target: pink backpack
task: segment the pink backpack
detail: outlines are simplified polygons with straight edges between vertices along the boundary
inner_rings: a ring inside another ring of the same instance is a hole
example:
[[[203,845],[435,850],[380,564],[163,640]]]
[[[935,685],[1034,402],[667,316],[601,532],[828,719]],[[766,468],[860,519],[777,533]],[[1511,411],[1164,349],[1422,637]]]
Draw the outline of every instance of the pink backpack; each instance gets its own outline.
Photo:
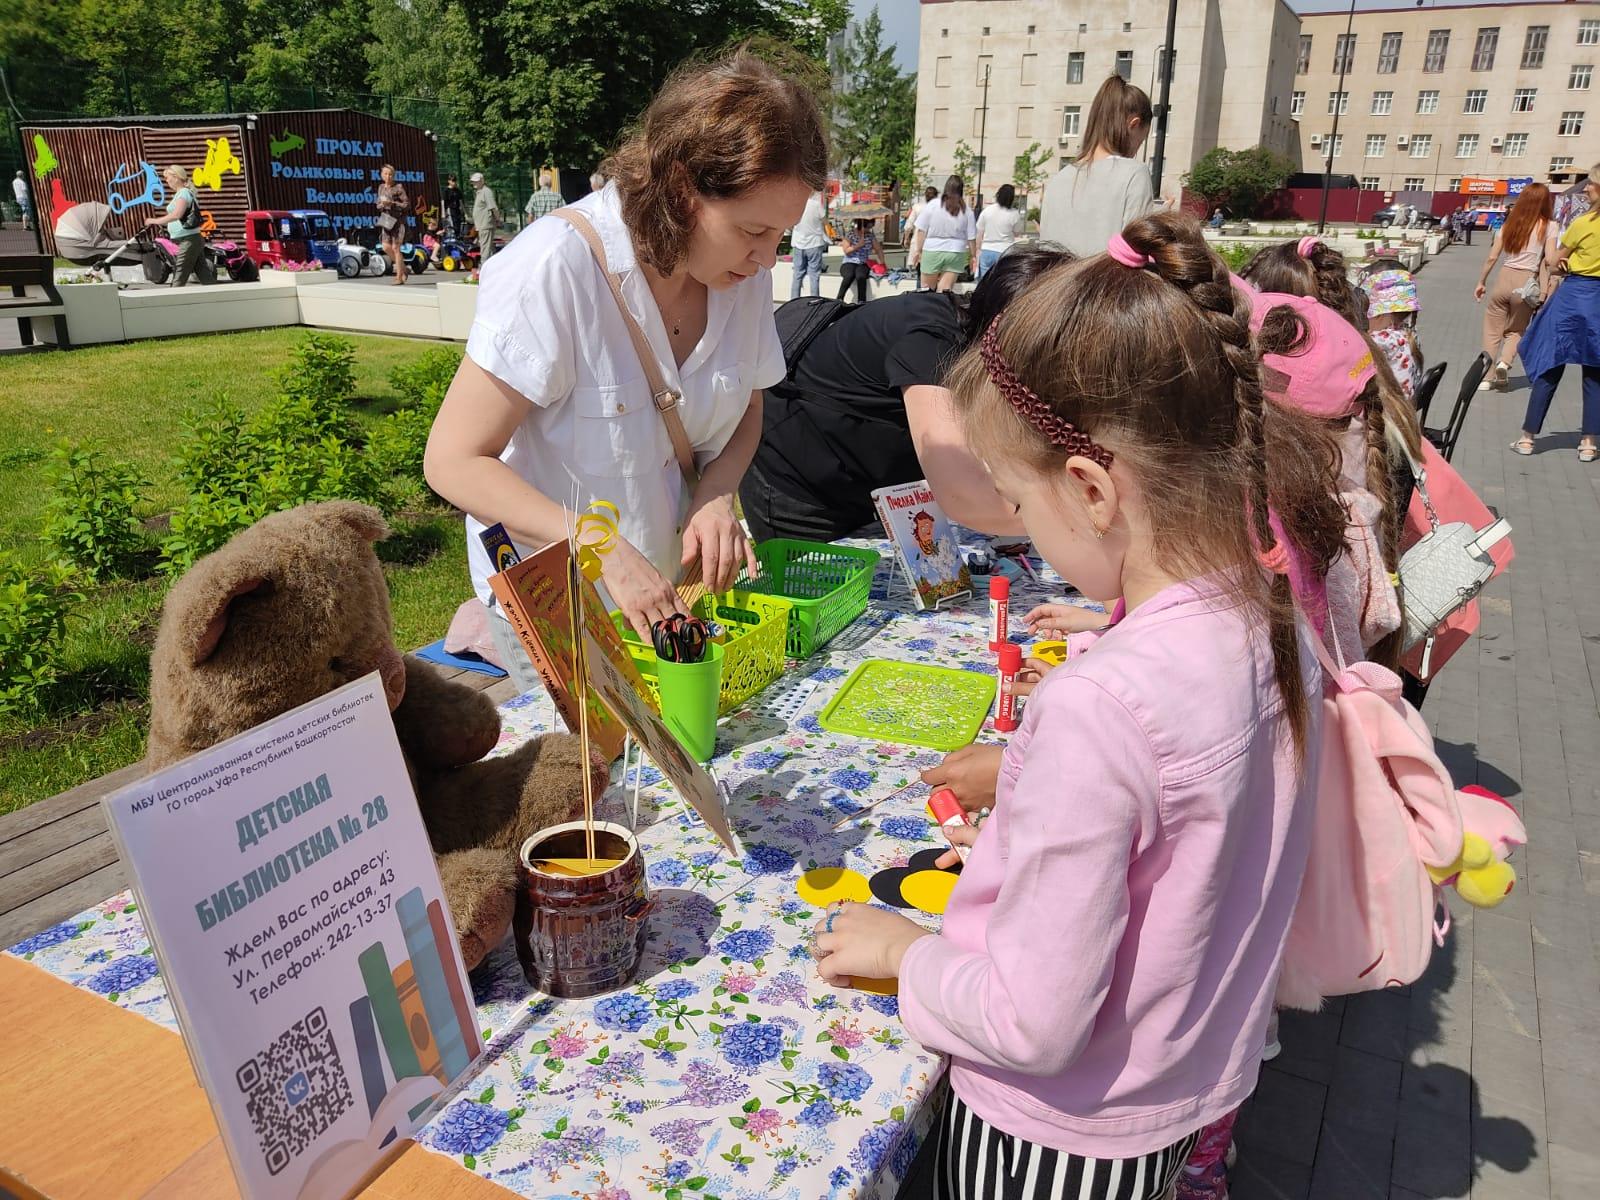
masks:
[[[1277,994],[1278,1005],[1316,1011],[1324,998],[1410,983],[1421,975],[1449,925],[1436,923],[1437,888],[1428,868],[1444,870],[1460,858],[1464,842],[1462,817],[1454,785],[1434,752],[1432,738],[1417,712],[1401,698],[1401,680],[1392,672],[1370,661],[1337,667],[1318,638],[1312,638],[1325,671],[1317,798],[1308,864],[1287,940]]]

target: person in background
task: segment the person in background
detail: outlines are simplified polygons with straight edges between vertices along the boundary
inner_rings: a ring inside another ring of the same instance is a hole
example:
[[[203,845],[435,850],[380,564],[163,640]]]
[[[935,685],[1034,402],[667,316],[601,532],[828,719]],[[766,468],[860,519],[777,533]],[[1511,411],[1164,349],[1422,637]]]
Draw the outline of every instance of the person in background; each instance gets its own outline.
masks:
[[[482,172],[476,172],[469,178],[474,189],[473,210],[473,224],[476,229],[480,252],[480,262],[486,264],[495,251],[495,235],[501,223],[502,216],[494,190],[486,182]]]
[[[1148,136],[1153,112],[1147,93],[1113,74],[1099,88],[1089,110],[1079,157],[1059,171],[1045,186],[1041,210],[1040,239],[1058,244],[1082,257],[1102,252],[1109,239],[1131,222],[1152,213],[1156,206],[1149,170],[1136,157]]]
[[[440,252],[442,245],[442,230],[436,225],[425,230],[422,240],[423,249],[427,252],[430,264],[437,267],[440,263]]]
[[[846,233],[842,245],[844,256],[841,268],[841,284],[837,299],[844,300],[852,284],[856,287],[856,303],[865,304],[868,298],[868,285],[871,275],[870,263],[875,259],[887,270],[877,240],[872,221],[857,219]]]
[[[916,221],[922,210],[926,205],[934,201],[939,195],[939,190],[931,186],[926,188],[921,198],[914,200],[910,208],[906,221],[905,227],[914,238]]]
[[[563,206],[565,202],[562,196],[554,189],[552,174],[548,171],[542,171],[539,176],[539,187],[529,198],[525,206],[525,214],[530,222],[548,214]]]
[[[1483,348],[1493,364],[1492,373],[1481,382],[1479,390],[1507,390],[1510,363],[1516,358],[1518,345],[1534,310],[1520,294],[1529,281],[1537,276],[1540,297],[1549,293],[1551,270],[1559,253],[1557,228],[1553,218],[1553,196],[1545,184],[1535,183],[1525,186],[1501,229],[1497,230],[1473,296],[1481,303],[1488,294],[1483,320]],[[1488,280],[1503,252],[1505,258],[1490,290]]]
[[[32,228],[32,222],[33,218],[31,196],[24,172],[19,169],[16,174],[13,184],[14,195],[20,212],[23,229],[27,230]]]
[[[380,171],[381,182],[377,190],[375,204],[378,214],[377,218],[383,251],[391,260],[394,270],[393,285],[404,285],[408,276],[402,248],[406,235],[406,218],[409,208],[409,201],[405,188],[395,180],[395,167],[385,163]]]
[[[1209,223],[1210,228],[1214,230],[1220,230],[1225,222],[1225,218],[1223,210],[1219,205],[1212,213]]]
[[[463,194],[455,174],[447,175],[445,186],[441,193],[441,197],[446,227],[453,236],[460,237],[463,232]]]
[[[964,199],[964,182],[958,174],[948,176],[942,195],[937,201],[929,200],[918,215],[915,235],[907,261],[908,267],[920,268],[922,287],[949,292],[963,270],[977,271],[976,219]]]
[[[1015,207],[1015,190],[1012,184],[1006,183],[997,188],[994,204],[987,206],[977,219],[976,228],[979,244],[979,262],[975,275],[978,280],[1011,248],[1024,228],[1025,214]]]
[[[589,185],[592,192],[597,192],[603,190],[605,186],[605,175],[599,170],[597,170],[589,176]]]
[[[1523,363],[1533,383],[1522,433],[1510,448],[1519,455],[1531,455],[1566,365],[1576,363],[1582,367],[1582,421],[1578,460],[1590,464],[1600,457],[1600,162],[1589,173],[1583,190],[1590,207],[1567,227],[1560,240],[1554,269],[1562,274],[1559,282],[1533,318],[1519,348]]]
[[[192,227],[185,222],[185,217],[198,210],[198,199],[188,172],[184,167],[174,164],[162,171],[170,198],[165,214],[145,219],[146,228],[166,228],[167,235],[177,247],[175,270],[170,286],[180,288],[186,286],[201,260],[205,246],[197,220]],[[209,281],[202,275],[202,284]]]
[[[807,201],[800,219],[791,231],[791,251],[792,269],[790,299],[800,297],[803,279],[808,282],[811,297],[820,295],[820,276],[824,257],[829,241],[826,230],[826,198],[819,188]]]
[[[968,448],[943,381],[947,368],[1032,281],[1071,257],[1058,249],[1023,244],[1001,259],[968,294],[916,291],[886,296],[849,310],[818,333],[801,354],[787,363],[788,376],[764,396],[762,439],[740,489],[743,513],[757,541],[776,537],[825,542],[851,536],[877,523],[873,490],[925,478],[949,519],[987,534],[1018,535],[1023,528],[996,493],[985,469]]]
[[[1419,299],[1414,277],[1407,270],[1400,268],[1373,272],[1364,278],[1363,289],[1367,296],[1367,332],[1384,355],[1403,393],[1408,400],[1413,399],[1424,374],[1424,361],[1416,328],[1419,315]]]

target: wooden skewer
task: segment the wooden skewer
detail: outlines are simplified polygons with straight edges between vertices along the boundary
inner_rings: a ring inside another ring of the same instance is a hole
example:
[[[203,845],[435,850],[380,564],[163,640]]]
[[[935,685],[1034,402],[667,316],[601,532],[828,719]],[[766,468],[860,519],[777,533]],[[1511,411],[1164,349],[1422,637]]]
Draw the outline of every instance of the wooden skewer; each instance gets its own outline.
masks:
[[[919,778],[906,784],[885,796],[839,820],[832,828],[837,829],[872,812],[878,807],[915,787],[926,786]]]

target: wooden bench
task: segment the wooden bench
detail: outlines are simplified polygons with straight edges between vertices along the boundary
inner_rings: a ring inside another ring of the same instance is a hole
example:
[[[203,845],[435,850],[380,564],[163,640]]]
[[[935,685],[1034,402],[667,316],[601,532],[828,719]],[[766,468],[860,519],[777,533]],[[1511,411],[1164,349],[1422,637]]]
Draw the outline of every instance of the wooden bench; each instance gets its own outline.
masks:
[[[142,776],[142,765],[136,763],[0,818],[0,948],[4,948],[112,896],[129,885],[107,825],[101,800]],[[484,692],[498,704],[518,694],[510,678],[494,678],[481,673],[440,668],[444,676]]]
[[[37,348],[32,322],[39,319],[53,318],[57,347],[71,348],[65,306],[55,284],[53,258],[43,255],[13,255],[0,257],[0,319],[17,319],[22,350]]]

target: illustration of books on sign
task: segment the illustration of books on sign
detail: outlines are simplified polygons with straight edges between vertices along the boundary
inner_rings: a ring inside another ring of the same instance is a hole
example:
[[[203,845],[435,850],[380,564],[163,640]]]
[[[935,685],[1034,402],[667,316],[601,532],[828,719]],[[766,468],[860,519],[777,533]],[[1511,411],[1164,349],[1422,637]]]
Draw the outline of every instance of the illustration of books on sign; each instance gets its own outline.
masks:
[[[888,537],[893,543],[899,564],[910,586],[917,610],[933,609],[958,597],[972,595],[971,575],[962,558],[952,529],[926,480],[876,490],[871,494]]]

